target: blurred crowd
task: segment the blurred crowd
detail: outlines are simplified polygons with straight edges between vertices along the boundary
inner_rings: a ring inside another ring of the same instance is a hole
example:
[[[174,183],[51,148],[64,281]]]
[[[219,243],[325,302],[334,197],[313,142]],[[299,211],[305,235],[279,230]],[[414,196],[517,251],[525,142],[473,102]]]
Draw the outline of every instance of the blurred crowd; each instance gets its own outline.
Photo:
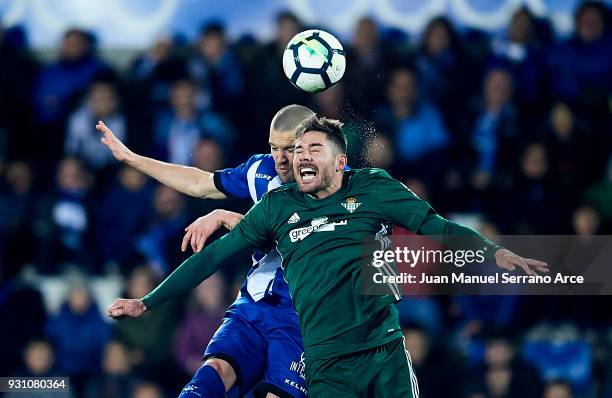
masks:
[[[239,164],[250,154],[268,152],[267,139],[270,119],[279,108],[292,103],[307,105],[320,114],[345,121],[351,165],[384,167],[444,215],[476,214],[483,232],[507,234],[574,234],[586,236],[609,233],[612,225],[612,42],[609,8],[601,2],[584,1],[575,12],[575,31],[568,37],[557,37],[547,19],[535,16],[527,7],[514,11],[505,30],[491,35],[471,28],[457,29],[447,17],[433,18],[417,38],[365,16],[357,21],[353,34],[345,42],[348,71],[339,85],[315,96],[298,91],[284,76],[281,61],[285,44],[305,27],[296,15],[285,11],[276,16],[276,38],[265,44],[247,35],[231,41],[221,21],[208,21],[194,42],[170,35],[159,36],[151,48],[137,55],[125,71],[98,54],[95,35],[77,28],[64,32],[55,60],[43,61],[28,47],[26,34],[20,27],[0,28],[0,313],[6,325],[0,328],[1,375],[70,375],[76,396],[154,398],[176,393],[199,363],[202,350],[220,322],[224,309],[249,263],[247,256],[236,261],[237,266],[196,289],[187,303],[172,303],[137,320],[108,323],[87,281],[90,276],[122,275],[126,280],[124,297],[141,298],[188,255],[179,250],[184,228],[195,218],[217,207],[245,211],[250,204],[231,200],[216,202],[188,198],[115,161],[94,127],[102,119],[130,148],[141,154],[210,171]],[[423,397],[457,396],[470,398],[612,396],[612,333],[609,301],[605,297],[568,300],[519,297],[409,298],[399,305]],[[38,288],[21,276],[24,269],[48,276],[79,271],[58,311],[50,312]]]

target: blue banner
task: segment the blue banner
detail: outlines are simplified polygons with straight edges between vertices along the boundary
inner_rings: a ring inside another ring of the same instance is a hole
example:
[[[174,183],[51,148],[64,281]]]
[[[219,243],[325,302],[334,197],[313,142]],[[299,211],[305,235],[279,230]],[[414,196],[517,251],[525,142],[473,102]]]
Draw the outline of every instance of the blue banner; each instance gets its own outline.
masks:
[[[219,19],[225,22],[232,37],[238,37],[244,34],[252,34],[261,39],[268,39],[274,35],[274,15],[282,10],[293,10],[305,23],[327,28],[342,37],[349,36],[358,17],[372,15],[383,24],[404,30],[412,34],[420,32],[429,19],[440,14],[448,15],[460,26],[469,26],[489,31],[496,31],[506,27],[513,11],[521,5],[528,5],[536,15],[549,17],[555,28],[561,35],[571,31],[573,24],[573,13],[580,0],[350,0],[226,0],[222,1],[202,0],[107,0],[103,1],[87,0],[0,0],[0,15],[3,26],[21,24],[26,27],[32,47],[41,48],[55,47],[65,29],[75,26],[89,29],[98,35],[101,47],[112,48],[140,48],[148,46],[160,34],[178,33],[192,40],[203,23],[212,19]]]

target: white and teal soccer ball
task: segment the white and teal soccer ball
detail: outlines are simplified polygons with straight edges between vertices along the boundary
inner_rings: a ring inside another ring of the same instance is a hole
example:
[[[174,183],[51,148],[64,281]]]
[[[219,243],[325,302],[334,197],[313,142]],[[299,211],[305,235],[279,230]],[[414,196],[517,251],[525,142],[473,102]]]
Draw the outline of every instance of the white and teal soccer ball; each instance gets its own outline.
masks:
[[[292,38],[287,45],[283,55],[283,68],[286,75],[293,85],[306,92],[314,93],[323,91],[331,87],[339,81],[344,74],[346,65],[345,53],[341,44],[334,36],[327,32],[320,30],[314,29],[301,32]]]

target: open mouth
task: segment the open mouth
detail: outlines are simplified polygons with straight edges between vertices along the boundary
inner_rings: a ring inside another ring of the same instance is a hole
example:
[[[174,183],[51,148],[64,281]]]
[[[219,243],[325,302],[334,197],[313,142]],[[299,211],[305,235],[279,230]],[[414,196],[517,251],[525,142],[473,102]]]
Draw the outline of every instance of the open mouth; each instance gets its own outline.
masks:
[[[314,179],[314,178],[317,174],[317,172],[314,168],[304,166],[306,167],[300,167],[299,172],[300,170],[300,176],[303,182],[308,182]]]

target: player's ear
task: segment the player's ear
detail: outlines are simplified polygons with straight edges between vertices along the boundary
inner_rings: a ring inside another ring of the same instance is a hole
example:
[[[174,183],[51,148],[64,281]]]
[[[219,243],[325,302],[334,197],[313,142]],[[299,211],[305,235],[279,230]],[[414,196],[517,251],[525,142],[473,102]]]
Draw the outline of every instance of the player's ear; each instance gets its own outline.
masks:
[[[348,163],[348,160],[346,154],[341,154],[343,153],[336,155],[336,172],[339,172],[344,170]]]

